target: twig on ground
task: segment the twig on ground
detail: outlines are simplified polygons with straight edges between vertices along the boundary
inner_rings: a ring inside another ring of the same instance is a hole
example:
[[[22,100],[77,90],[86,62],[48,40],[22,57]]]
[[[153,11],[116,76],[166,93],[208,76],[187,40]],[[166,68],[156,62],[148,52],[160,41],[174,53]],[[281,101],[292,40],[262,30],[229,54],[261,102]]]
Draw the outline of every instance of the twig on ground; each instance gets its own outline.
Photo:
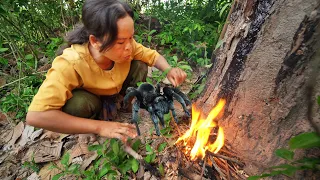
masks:
[[[224,153],[228,155],[229,156],[237,157],[238,156],[234,153],[233,152],[222,149],[220,149],[219,153]]]
[[[225,179],[225,174],[221,171],[219,167],[216,163],[213,157],[211,156],[209,156],[210,160],[212,161],[212,165],[219,174],[221,176],[219,177],[223,179],[224,177]]]
[[[128,154],[132,156],[136,159],[139,160],[143,160],[143,157],[135,151],[129,146],[128,145],[124,145],[124,151],[128,153]]]
[[[230,172],[229,168],[228,163],[229,162],[225,161],[226,169],[226,173],[227,179],[230,179]]]
[[[236,174],[237,172],[238,177],[239,176],[241,177],[239,178],[246,179],[248,178],[246,177],[242,174],[239,173],[239,171],[236,166],[232,163],[233,166],[232,166],[229,164],[228,164],[230,169],[232,169]]]
[[[180,129],[174,119],[172,118],[171,120],[175,123],[173,123],[177,129],[179,136],[180,137],[181,136],[181,132]]]
[[[200,176],[197,174],[190,171],[186,169],[180,168],[179,166],[178,171],[178,173],[183,176],[189,179],[194,180],[201,180],[202,178],[202,176]]]
[[[132,156],[139,161],[139,163],[143,166],[148,170],[149,170],[152,175],[159,177],[161,176],[159,171],[154,167],[149,164],[150,163],[145,162],[145,161],[141,155],[140,155],[135,151],[128,145],[124,145],[124,151],[128,153],[128,154]]]
[[[217,154],[216,154],[209,152],[209,154],[215,157],[216,157],[230,161],[235,163],[239,165],[240,166],[244,166],[244,164],[236,159],[235,158],[231,158],[223,155]]]

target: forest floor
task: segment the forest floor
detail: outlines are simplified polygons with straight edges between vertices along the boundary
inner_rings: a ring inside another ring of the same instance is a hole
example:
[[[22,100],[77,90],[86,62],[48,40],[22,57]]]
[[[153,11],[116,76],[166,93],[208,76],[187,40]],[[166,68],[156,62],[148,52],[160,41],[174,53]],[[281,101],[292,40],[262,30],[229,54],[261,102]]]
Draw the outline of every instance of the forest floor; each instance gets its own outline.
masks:
[[[52,162],[59,163],[64,153],[70,152],[70,162],[81,164],[81,169],[86,169],[92,165],[94,160],[97,156],[96,152],[89,151],[88,147],[93,144],[103,144],[107,138],[92,136],[86,136],[77,134],[71,135],[57,133],[41,129],[37,129],[27,125],[25,122],[12,122],[10,115],[0,113],[0,179],[5,180],[16,180],[20,179],[35,180],[51,180],[54,175],[60,172],[58,169],[50,169]],[[205,174],[209,174],[227,179],[231,177],[236,177],[239,179],[245,179],[245,174],[237,164],[237,160],[231,158],[231,165],[228,159],[211,159],[211,168],[207,168],[207,164],[202,161],[195,163],[186,160],[181,164],[179,157],[180,152],[175,144],[176,140],[189,128],[190,118],[185,118],[182,107],[179,103],[175,101],[175,105],[177,116],[181,123],[177,125],[172,118],[170,125],[173,129],[170,137],[158,136],[155,135],[154,127],[147,110],[140,110],[139,114],[141,118],[139,125],[142,135],[138,137],[143,144],[150,141],[152,149],[157,149],[161,143],[168,143],[163,152],[157,154],[156,162],[164,164],[164,173],[161,178],[155,176],[150,172],[142,168],[135,174],[132,173],[132,179],[181,179],[182,176],[185,179],[204,179]],[[199,73],[194,73],[192,79],[183,84],[179,89],[185,93],[188,93],[199,76]],[[118,121],[123,122],[130,122],[131,118],[131,113],[118,112]],[[236,157],[235,153],[231,151],[231,146],[224,150],[229,156]],[[146,148],[138,149],[138,153],[144,157],[147,155]],[[31,167],[37,167],[41,169],[38,174],[34,172]],[[214,172],[207,172],[214,167],[219,170]],[[63,179],[75,179],[75,177],[68,176]],[[30,165],[26,167],[22,165],[26,162]],[[32,163],[32,159],[36,162],[36,166]],[[220,170],[219,166],[227,166]],[[206,175],[208,179],[211,179],[210,175]],[[193,172],[187,172],[193,169]]]
[[[25,122],[13,122],[14,113],[13,115],[0,113],[0,179],[4,180],[19,179],[26,179],[30,180],[35,179],[50,179],[60,171],[50,170],[49,169],[51,162],[58,162],[66,151],[71,152],[72,158],[83,163],[88,163],[86,166],[89,166],[88,159],[92,161],[92,157],[96,155],[86,149],[92,144],[103,143],[107,138],[92,136],[86,136],[77,134],[73,135],[62,134],[40,129],[37,129],[27,125]],[[164,137],[159,137],[154,134],[156,133],[149,131],[154,129],[153,124],[147,111],[143,110],[140,110],[141,122],[139,125],[141,132],[140,140],[144,142],[148,139],[154,139],[154,150],[159,143],[165,142]],[[23,167],[24,162],[32,162],[32,157],[37,162],[37,166],[41,168],[39,173],[37,176],[30,167]],[[130,122],[131,118],[131,113],[118,112],[118,121],[123,122]],[[185,83],[179,88],[184,92],[188,92],[192,87],[193,82],[189,81],[189,83]],[[181,106],[177,102],[176,106],[177,113],[179,120],[183,115],[183,111]],[[173,144],[177,137],[174,134],[170,139],[165,140]],[[196,74],[193,79],[198,77]],[[152,176],[146,174],[145,176]],[[34,153],[38,154],[33,156]]]

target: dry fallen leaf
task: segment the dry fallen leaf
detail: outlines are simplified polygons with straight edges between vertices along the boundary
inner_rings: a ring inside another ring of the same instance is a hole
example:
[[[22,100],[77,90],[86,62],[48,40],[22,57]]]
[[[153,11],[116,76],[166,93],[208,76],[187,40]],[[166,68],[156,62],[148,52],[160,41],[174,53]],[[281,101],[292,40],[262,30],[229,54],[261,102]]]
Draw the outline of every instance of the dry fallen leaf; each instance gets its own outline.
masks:
[[[84,154],[88,154],[89,153],[88,146],[87,144],[83,143],[79,143],[77,144],[72,148],[71,153],[70,155],[72,159],[76,157],[80,156]]]
[[[71,164],[80,164],[80,166],[83,162],[83,159],[80,157],[75,157],[77,158],[73,158],[71,162]]]
[[[34,131],[30,137],[31,140],[33,141],[42,134],[43,130],[44,129],[39,129],[35,131]]]
[[[43,141],[45,142],[41,142],[34,151],[33,153],[34,155],[34,161],[37,163],[42,162],[46,162],[55,160],[59,159],[61,155],[61,151],[63,143],[62,142],[58,142],[52,143],[48,141]]]
[[[42,139],[47,139],[54,140],[60,137],[61,134],[56,132],[51,131],[48,131],[44,132],[44,134],[39,138]]]
[[[51,165],[51,163],[46,164],[43,168],[42,167],[39,173],[39,175],[41,178],[41,180],[52,180],[53,176],[54,176],[59,173],[61,172],[61,170],[54,168],[55,169],[50,169]],[[54,162],[56,163],[56,165],[61,168],[63,168],[63,167],[59,160]]]
[[[6,120],[6,116],[0,111],[0,121],[2,121]]]
[[[13,130],[13,134],[10,141],[5,145],[4,150],[8,150],[12,149],[13,146],[17,140],[21,135],[23,133],[24,127],[24,123],[22,121],[17,125],[15,126]]]
[[[8,143],[11,139],[13,135],[14,130],[13,132],[13,130],[10,130],[6,131],[2,136],[1,134],[1,138],[3,138],[3,142],[6,143]]]
[[[23,147],[27,144],[28,141],[30,141],[30,137],[34,131],[34,127],[32,126],[26,125],[24,129],[21,137],[19,143],[20,146]]]
[[[80,168],[81,170],[85,170],[91,163],[91,162],[97,158],[98,156],[98,155],[95,150],[90,157],[84,160]]]
[[[40,180],[40,176],[35,172],[31,174],[27,179],[28,180]]]

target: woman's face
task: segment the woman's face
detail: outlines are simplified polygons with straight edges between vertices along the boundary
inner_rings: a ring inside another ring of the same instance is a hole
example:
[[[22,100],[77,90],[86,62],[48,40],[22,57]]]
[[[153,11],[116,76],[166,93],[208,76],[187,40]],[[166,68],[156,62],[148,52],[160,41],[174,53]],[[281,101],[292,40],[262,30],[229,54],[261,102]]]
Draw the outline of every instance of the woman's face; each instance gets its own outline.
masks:
[[[109,49],[106,51],[101,52],[103,56],[115,62],[120,63],[129,61],[132,51],[132,47],[134,31],[134,23],[133,19],[129,16],[124,17],[126,18],[119,19],[117,23],[118,31],[118,36],[116,40],[114,45]]]

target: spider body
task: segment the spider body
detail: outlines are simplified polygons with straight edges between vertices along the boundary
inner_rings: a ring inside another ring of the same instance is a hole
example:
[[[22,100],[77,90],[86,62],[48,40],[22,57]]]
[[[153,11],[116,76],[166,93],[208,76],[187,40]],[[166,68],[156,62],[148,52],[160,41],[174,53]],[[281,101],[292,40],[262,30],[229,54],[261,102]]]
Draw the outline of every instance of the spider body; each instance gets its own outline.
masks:
[[[133,102],[132,111],[132,121],[136,126],[138,134],[140,136],[140,131],[138,125],[138,119],[139,119],[138,115],[139,109],[144,109],[148,111],[154,124],[156,131],[156,133],[159,137],[160,131],[158,125],[159,121],[163,127],[165,126],[164,119],[164,114],[168,114],[171,110],[174,120],[178,123],[178,121],[174,107],[174,99],[176,99],[182,106],[186,115],[190,117],[190,113],[186,106],[191,103],[187,96],[178,89],[173,87],[163,87],[163,93],[160,92],[160,87],[159,83],[156,87],[148,83],[142,83],[137,89],[130,86],[127,90],[127,94],[124,98],[124,105],[126,106],[130,98],[135,97],[137,99]]]

